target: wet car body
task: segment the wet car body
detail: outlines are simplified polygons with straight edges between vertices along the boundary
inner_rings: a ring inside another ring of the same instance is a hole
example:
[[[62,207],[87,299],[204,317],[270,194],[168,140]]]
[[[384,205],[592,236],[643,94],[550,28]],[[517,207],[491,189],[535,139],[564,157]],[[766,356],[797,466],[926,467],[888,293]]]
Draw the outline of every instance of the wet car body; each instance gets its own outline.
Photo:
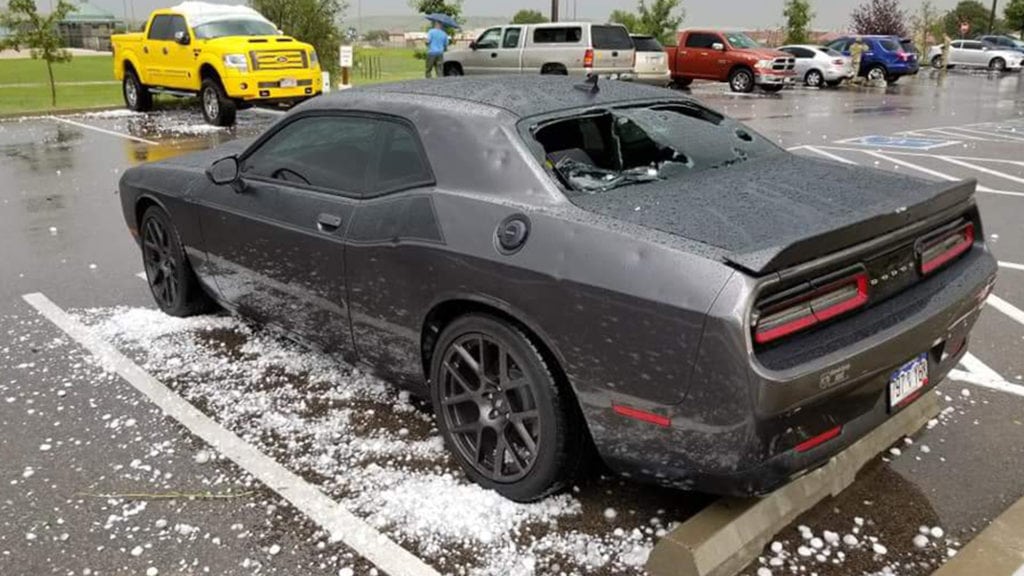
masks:
[[[985,247],[971,182],[935,185],[917,179],[792,156],[678,93],[628,83],[602,82],[596,92],[565,79],[516,77],[408,83],[349,91],[308,102],[289,114],[257,141],[135,168],[125,173],[120,187],[125,220],[135,230],[146,206],[161,205],[175,222],[187,254],[205,288],[222,306],[276,326],[347,361],[364,363],[389,380],[423,391],[434,342],[444,325],[467,311],[483,311],[522,326],[571,386],[594,444],[606,463],[621,474],[678,487],[723,494],[763,494],[826,460],[906,406],[888,406],[891,374],[920,354],[928,357],[927,393],[955,366],[995,277],[996,263]],[[405,126],[417,134],[430,171],[422,181],[384,191],[369,185],[360,194],[330,194],[293,183],[251,179],[244,188],[213,184],[205,173],[213,160],[235,153],[244,158],[294,121],[340,116],[369,116]],[[614,115],[615,122],[643,122],[650,106],[684,109],[735,135],[734,150],[762,154],[676,181],[657,181],[591,194],[572,191],[554,173],[553,132],[538,137],[568,118]],[[766,345],[754,341],[762,305],[852,269],[863,275],[866,306]],[[969,224],[972,232],[962,253],[926,276],[920,271],[922,242]]]

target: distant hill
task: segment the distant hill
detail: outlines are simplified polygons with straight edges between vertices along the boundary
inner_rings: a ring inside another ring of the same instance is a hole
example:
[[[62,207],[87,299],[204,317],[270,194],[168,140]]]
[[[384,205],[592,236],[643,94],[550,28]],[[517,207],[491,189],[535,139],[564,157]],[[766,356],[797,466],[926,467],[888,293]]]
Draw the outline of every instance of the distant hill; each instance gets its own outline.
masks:
[[[422,31],[426,28],[427,22],[421,15],[373,16],[364,16],[361,20],[353,14],[354,10],[350,7],[348,14],[344,21],[345,27],[355,27],[363,32],[374,30],[382,30],[407,32]],[[511,16],[506,17],[484,16],[466,16],[463,28],[467,30],[471,30],[506,24],[511,21]]]

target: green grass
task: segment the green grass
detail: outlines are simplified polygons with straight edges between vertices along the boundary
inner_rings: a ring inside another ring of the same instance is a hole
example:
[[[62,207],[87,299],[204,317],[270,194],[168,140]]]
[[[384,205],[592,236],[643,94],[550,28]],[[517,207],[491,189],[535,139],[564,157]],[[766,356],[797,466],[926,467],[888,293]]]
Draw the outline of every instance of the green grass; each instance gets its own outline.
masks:
[[[111,56],[85,56],[73,58],[71,62],[54,64],[54,78],[58,82],[114,81],[113,68]],[[49,83],[45,61],[28,58],[22,59],[6,59],[0,60],[0,87],[6,84],[41,83]]]
[[[425,70],[425,60],[415,58],[415,50],[410,48],[358,48],[355,54],[355,63],[363,65],[363,70],[368,70],[368,63],[370,59],[375,60],[375,67],[379,62],[380,78],[363,77],[358,69],[352,69],[352,82],[355,86],[423,78]]]

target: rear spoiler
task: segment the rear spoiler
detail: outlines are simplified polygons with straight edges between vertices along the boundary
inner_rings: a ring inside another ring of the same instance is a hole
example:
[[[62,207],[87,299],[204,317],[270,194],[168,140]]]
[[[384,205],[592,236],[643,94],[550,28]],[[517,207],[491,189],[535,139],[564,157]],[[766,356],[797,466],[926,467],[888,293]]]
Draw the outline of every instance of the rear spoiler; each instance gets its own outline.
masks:
[[[966,203],[974,196],[977,184],[975,178],[961,181],[937,183],[924,188],[926,198],[919,203],[901,208],[893,212],[882,213],[837,229],[830,230],[820,234],[799,239],[787,245],[766,246],[757,250],[742,252],[729,252],[723,257],[726,261],[754,275],[758,276],[774,272],[812,260],[867,241]]]

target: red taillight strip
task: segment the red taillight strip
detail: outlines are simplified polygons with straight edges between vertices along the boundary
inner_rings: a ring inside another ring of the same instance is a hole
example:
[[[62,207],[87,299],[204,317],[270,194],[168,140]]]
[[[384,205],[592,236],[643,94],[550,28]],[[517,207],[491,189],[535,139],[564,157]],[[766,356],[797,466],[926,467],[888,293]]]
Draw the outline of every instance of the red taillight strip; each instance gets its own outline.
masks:
[[[837,426],[823,433],[813,437],[797,445],[794,449],[798,452],[806,452],[816,447],[837,437],[841,434],[842,428],[841,426]]]
[[[974,242],[974,223],[968,222],[963,227],[948,235],[942,237],[919,251],[921,262],[921,270],[922,274],[927,275],[961,255],[970,249]],[[924,259],[925,253],[929,250],[953,237],[960,235],[963,237],[958,243],[944,251],[938,255],[926,261]]]
[[[584,68],[591,68],[594,66],[595,54],[593,49],[587,49],[585,53],[583,64]]]
[[[670,427],[672,421],[668,417],[653,413],[622,405],[613,405],[614,412],[620,415],[657,425],[663,427]]]
[[[856,296],[828,307],[821,310],[814,310],[814,315],[818,322],[823,322],[840,315],[860,307],[867,303],[868,299],[868,279],[867,275],[862,273],[854,277],[856,284]]]
[[[811,327],[819,323],[827,321],[840,315],[865,305],[869,299],[868,288],[868,277],[865,272],[860,273],[834,283],[829,287],[810,294],[794,304],[792,310],[803,306],[807,309],[804,315],[784,324],[766,330],[756,329],[754,336],[755,342],[763,344]],[[855,285],[855,291],[849,298],[820,309],[815,308],[815,303],[846,288],[851,285]]]

